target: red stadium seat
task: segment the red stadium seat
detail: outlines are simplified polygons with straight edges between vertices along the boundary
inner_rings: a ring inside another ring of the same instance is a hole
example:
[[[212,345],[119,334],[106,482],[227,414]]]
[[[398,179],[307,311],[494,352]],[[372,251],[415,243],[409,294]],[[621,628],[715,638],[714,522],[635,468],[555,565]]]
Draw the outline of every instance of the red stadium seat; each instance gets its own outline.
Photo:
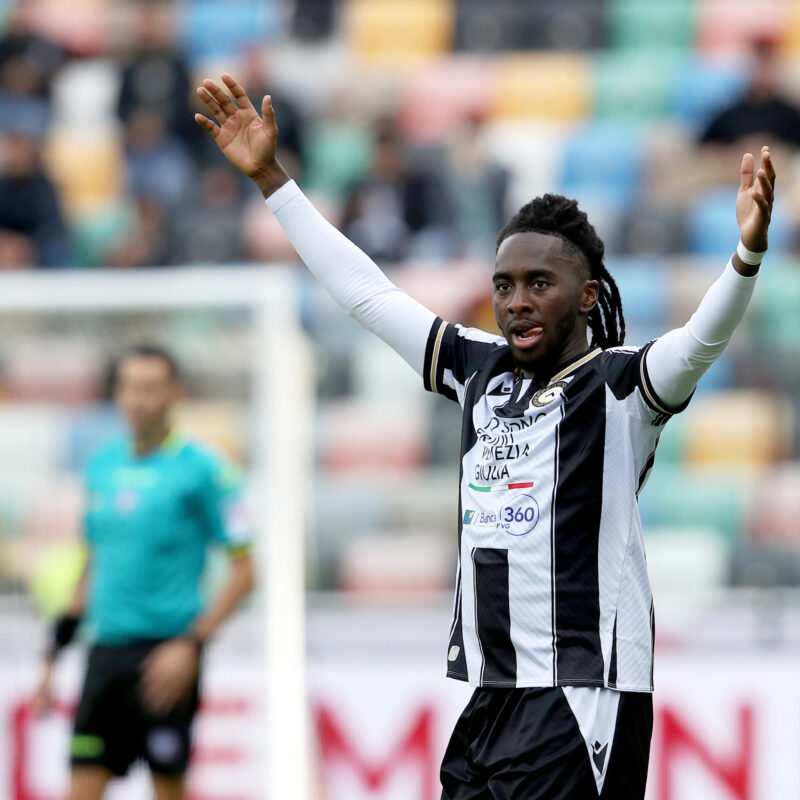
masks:
[[[747,50],[755,40],[771,39],[778,41],[788,22],[788,3],[781,0],[711,0],[702,0],[698,14],[697,33],[697,44],[700,49],[706,51],[724,51]]]

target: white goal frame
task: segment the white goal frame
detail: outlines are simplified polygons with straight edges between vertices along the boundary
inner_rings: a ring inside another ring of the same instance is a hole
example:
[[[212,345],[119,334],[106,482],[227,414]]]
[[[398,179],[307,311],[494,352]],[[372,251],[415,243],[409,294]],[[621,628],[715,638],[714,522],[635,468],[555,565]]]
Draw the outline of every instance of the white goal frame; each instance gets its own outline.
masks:
[[[163,269],[138,272],[21,272],[0,275],[0,314],[8,316],[31,312],[106,312],[174,310],[196,308],[249,307],[254,313],[253,380],[252,403],[263,410],[256,418],[250,486],[259,537],[256,549],[264,608],[262,631],[265,654],[265,733],[259,748],[266,771],[258,795],[265,799],[287,798],[311,800],[311,737],[306,675],[304,554],[308,497],[312,469],[310,436],[313,410],[313,390],[310,348],[298,321],[297,276],[292,268],[272,266],[268,268],[248,267]]]

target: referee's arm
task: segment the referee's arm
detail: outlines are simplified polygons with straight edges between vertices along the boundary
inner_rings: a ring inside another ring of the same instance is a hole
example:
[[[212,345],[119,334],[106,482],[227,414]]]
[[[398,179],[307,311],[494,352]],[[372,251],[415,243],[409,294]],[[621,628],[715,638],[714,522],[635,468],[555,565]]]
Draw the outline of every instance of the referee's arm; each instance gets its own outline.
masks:
[[[50,636],[50,640],[44,654],[42,672],[39,682],[31,700],[34,710],[38,713],[45,713],[51,710],[54,704],[52,689],[52,679],[57,655],[72,639],[84,613],[86,601],[86,587],[89,562],[87,558],[69,603],[65,611],[54,623]]]

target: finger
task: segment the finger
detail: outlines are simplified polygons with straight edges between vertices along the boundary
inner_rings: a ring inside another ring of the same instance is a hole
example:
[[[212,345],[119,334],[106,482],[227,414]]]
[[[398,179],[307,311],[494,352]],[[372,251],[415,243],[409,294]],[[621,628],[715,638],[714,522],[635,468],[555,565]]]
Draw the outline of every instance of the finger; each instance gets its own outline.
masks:
[[[206,78],[203,82],[204,88],[210,93],[228,116],[235,114],[238,109],[229,94],[222,89],[212,80]]]
[[[771,204],[766,198],[761,195],[757,193],[753,193],[752,197],[754,202],[758,205],[761,211],[765,213],[768,219],[770,218],[771,210]]]
[[[770,204],[774,201],[774,191],[772,185],[769,181],[764,169],[760,169],[757,174],[758,188],[758,192],[765,197]]]
[[[773,188],[775,184],[776,174],[770,150],[768,146],[763,146],[761,153],[762,166],[766,173],[766,174]]]
[[[224,73],[222,76],[222,80],[229,89],[240,109],[241,108],[253,108],[252,103],[251,103],[247,94],[240,84],[228,73]]]
[[[219,128],[210,120],[206,117],[198,113],[194,117],[195,121],[202,127],[215,139],[219,136]]]
[[[226,121],[229,115],[225,112],[217,101],[208,91],[205,87],[198,87],[197,92],[198,95],[221,125]]]
[[[270,125],[275,123],[275,117],[274,110],[272,103],[271,95],[265,95],[262,100],[262,117],[265,124]]]
[[[750,153],[745,153],[742,158],[740,170],[741,181],[740,184],[740,191],[749,189],[754,184],[754,175],[755,171],[754,164],[754,156]]]

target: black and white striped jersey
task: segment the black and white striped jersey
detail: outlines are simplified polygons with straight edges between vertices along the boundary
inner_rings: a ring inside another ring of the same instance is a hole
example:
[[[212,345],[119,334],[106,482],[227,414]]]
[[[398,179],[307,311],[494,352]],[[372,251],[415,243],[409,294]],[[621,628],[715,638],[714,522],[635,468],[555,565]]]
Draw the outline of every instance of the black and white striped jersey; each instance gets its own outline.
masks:
[[[651,692],[654,630],[653,605],[646,567],[637,497],[648,476],[662,427],[673,411],[662,406],[650,385],[644,357],[649,347],[587,350],[542,385],[518,377],[507,341],[481,331],[449,324],[437,318],[428,337],[423,375],[426,388],[458,402],[463,409],[459,521],[459,557],[453,621],[448,650],[448,675],[475,685],[512,687],[591,686]]]
[[[567,685],[651,691],[654,624],[637,498],[651,468],[659,435],[671,414],[685,406],[698,380],[724,349],[752,297],[756,277],[740,275],[730,260],[689,321],[644,347],[587,351],[541,385],[515,379],[515,365],[505,339],[445,322],[390,281],[368,257],[325,220],[291,180],[266,199],[299,255],[343,309],[394,349],[424,379],[425,387],[460,403],[463,409],[459,525],[459,554],[454,617],[448,652],[448,675],[477,685],[532,687]]]

